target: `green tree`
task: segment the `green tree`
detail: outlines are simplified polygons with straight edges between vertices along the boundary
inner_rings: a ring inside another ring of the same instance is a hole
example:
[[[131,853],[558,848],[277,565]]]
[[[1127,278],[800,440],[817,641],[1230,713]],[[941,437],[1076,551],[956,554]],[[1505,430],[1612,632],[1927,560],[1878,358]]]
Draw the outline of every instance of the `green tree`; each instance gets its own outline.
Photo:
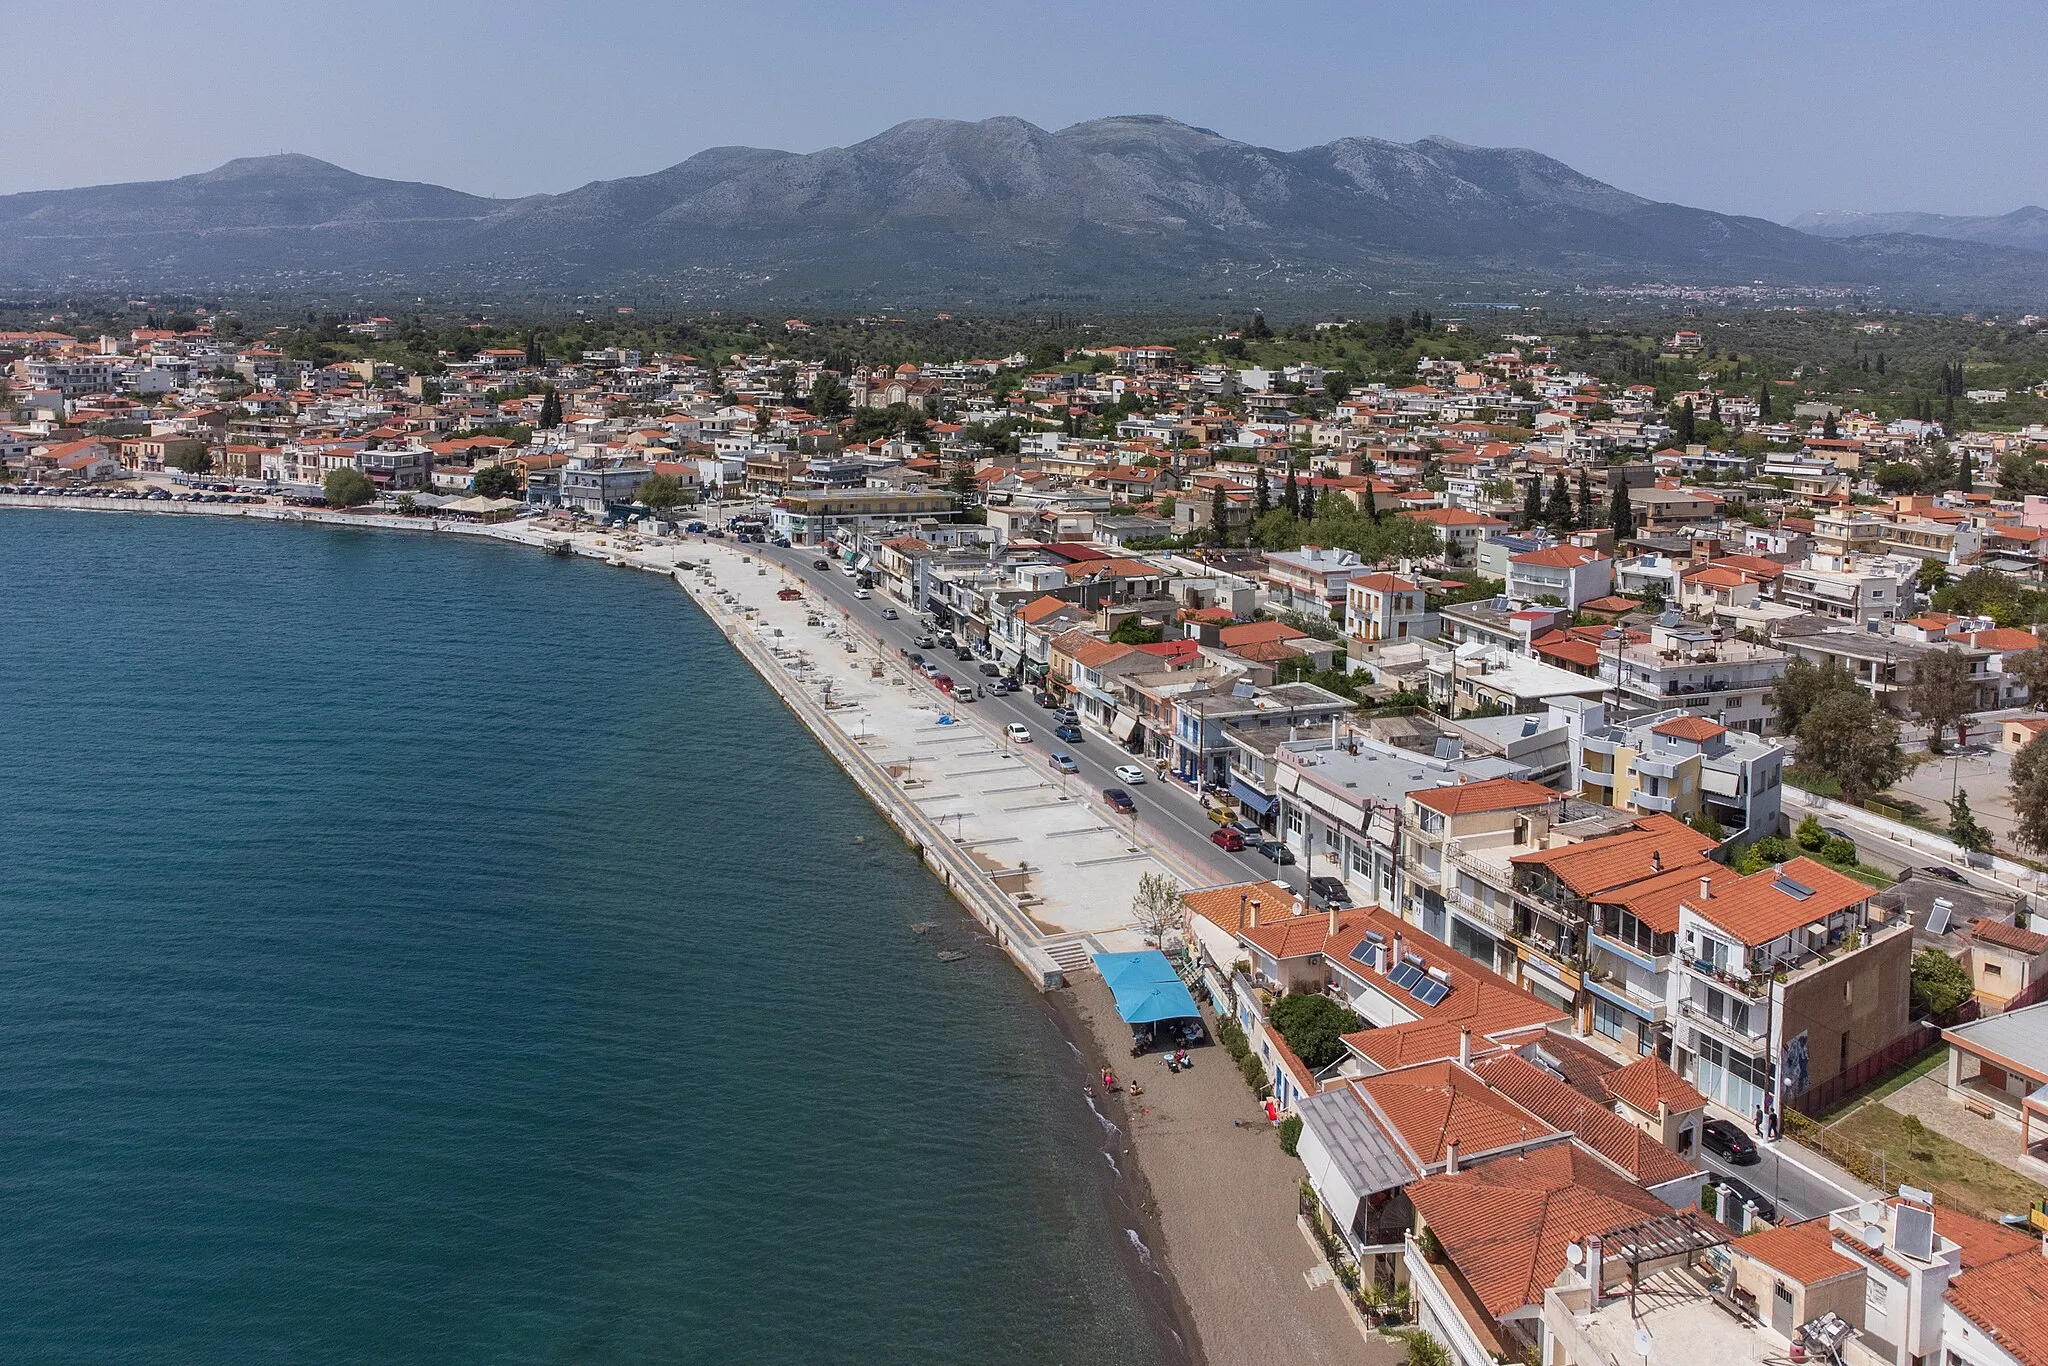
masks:
[[[1898,746],[1898,724],[1858,688],[1851,691],[1831,691],[1815,702],[1799,721],[1796,733],[1798,758],[1802,769],[1834,779],[1847,799],[1855,803],[1886,788],[1903,775],[1907,766]]]
[[[1423,1329],[1416,1328],[1407,1330],[1400,1335],[1405,1347],[1405,1366],[1451,1366],[1451,1355],[1440,1340]]]
[[[1587,471],[1583,467],[1578,471],[1576,523],[1579,529],[1590,529],[1597,525],[1597,511]]]
[[[1936,560],[1928,560],[1922,564],[1915,574],[1915,582],[1921,592],[1931,595],[1939,589],[1947,582],[1948,574],[1947,567],[1943,562]]]
[[[1959,650],[1947,648],[1922,656],[1915,664],[1914,680],[1905,697],[1916,716],[1929,726],[1929,749],[1936,753],[1944,752],[1946,732],[1952,727],[1957,730],[1959,745],[1973,717],[1979,694],[1970,659]]]
[[[1352,390],[1352,381],[1349,375],[1341,371],[1332,371],[1325,374],[1323,384],[1325,394],[1333,403],[1342,403],[1348,398]]]
[[[2039,646],[2008,657],[2005,667],[2007,673],[2017,678],[2027,687],[2029,705],[2040,709],[2044,698],[2048,698],[2048,646]]]
[[[1697,416],[1691,399],[1687,398],[1676,404],[1670,414],[1674,444],[1681,448],[1695,444],[1697,435]]]
[[[1560,534],[1568,533],[1574,529],[1571,497],[1565,475],[1561,472],[1555,476],[1544,511],[1544,521]]]
[[[1162,633],[1159,627],[1146,625],[1138,615],[1134,613],[1121,618],[1110,634],[1110,640],[1117,643],[1136,646],[1160,643]]]
[[[851,411],[851,394],[842,376],[831,370],[822,370],[812,382],[807,401],[808,410],[818,416],[829,419],[844,417]]]
[[[2035,852],[2048,852],[2048,745],[2044,745],[2042,735],[2036,735],[2014,758],[2011,769],[2011,796],[2016,818],[2015,842]]]
[[[1766,380],[1760,384],[1758,400],[1759,416],[1761,420],[1769,421],[1773,416],[1771,385],[1770,381]]]
[[[553,430],[561,425],[563,413],[560,397],[552,385],[543,390],[541,407],[536,426],[543,430]]]
[[[1844,670],[1833,665],[1816,665],[1796,656],[1788,663],[1785,672],[1774,686],[1774,700],[1777,711],[1779,734],[1795,735],[1805,714],[1824,697],[1836,693],[1862,693],[1862,689]]]
[[[211,451],[203,446],[195,448],[182,449],[175,454],[167,458],[166,463],[175,469],[188,474],[205,474],[213,468],[213,460]]]
[[[1254,492],[1254,521],[1261,519],[1271,510],[1271,491],[1266,464],[1260,460],[1257,471]]]
[[[1879,487],[1887,493],[1898,494],[1910,493],[1920,488],[1926,476],[1921,466],[1905,461],[1885,463],[1877,469],[1874,477]]]
[[[1282,494],[1282,505],[1290,515],[1298,518],[1301,514],[1300,488],[1295,469],[1290,460]]]
[[[1301,521],[1312,522],[1316,519],[1318,500],[1313,483],[1304,482],[1301,489]]]
[[[1993,836],[1974,816],[1970,808],[1967,792],[1958,789],[1949,804],[1949,838],[1968,853],[1984,853],[1992,850]]]
[[[1618,548],[1622,542],[1633,537],[1635,527],[1628,485],[1625,479],[1617,475],[1613,477],[1608,520]]]
[[[973,462],[963,455],[952,460],[948,481],[949,492],[962,499],[971,498],[978,490]]]
[[[1839,439],[1839,433],[1836,414],[1831,408],[1825,415],[1822,434],[1823,439],[1831,441]]]
[[[1810,813],[1801,820],[1794,833],[1794,839],[1799,846],[1809,852],[1817,852],[1823,848],[1829,838],[1816,816]]]
[[[351,466],[344,466],[328,472],[323,482],[323,498],[328,505],[339,507],[356,507],[370,502],[376,495],[375,487],[370,479],[359,470]]]
[[[1527,485],[1522,513],[1522,530],[1532,531],[1542,524],[1543,516],[1542,489],[1540,475],[1532,475]]]
[[[1212,545],[1222,547],[1228,545],[1227,508],[1227,498],[1224,484],[1220,481],[1213,485],[1210,514],[1210,537]],[[1290,472],[1290,485],[1293,478]]]
[[[1295,1054],[1312,1070],[1319,1071],[1342,1058],[1346,1052],[1340,1036],[1362,1029],[1362,1022],[1356,1014],[1329,997],[1318,992],[1286,995],[1274,1003],[1269,1013],[1269,1021]]]
[[[508,498],[518,496],[520,489],[519,480],[513,468],[503,464],[491,464],[476,470],[471,481],[474,492],[481,496],[491,498]]]
[[[1916,1017],[1943,1022],[1953,1021],[1958,1010],[1974,993],[1969,973],[1959,961],[1938,949],[1929,947],[1916,951],[1911,961],[1911,1006]]]
[[[674,475],[658,473],[651,476],[640,484],[636,493],[636,500],[657,513],[665,513],[693,501],[690,488]]]

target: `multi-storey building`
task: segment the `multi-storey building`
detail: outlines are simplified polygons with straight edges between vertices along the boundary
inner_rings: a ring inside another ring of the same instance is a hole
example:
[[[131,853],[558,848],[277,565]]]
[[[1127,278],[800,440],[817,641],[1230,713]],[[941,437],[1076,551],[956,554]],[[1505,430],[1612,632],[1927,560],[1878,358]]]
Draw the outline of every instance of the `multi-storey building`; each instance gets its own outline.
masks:
[[[1776,719],[1772,693],[1788,662],[1783,651],[1726,636],[1718,629],[1679,623],[1668,613],[1665,622],[1652,627],[1648,642],[1618,638],[1600,651],[1600,679],[1618,694],[1621,704],[1661,712],[1678,706],[1707,715],[1728,728],[1763,735]]]
[[[1601,728],[1584,736],[1579,773],[1585,799],[1640,813],[1666,812],[1691,823],[1706,815],[1731,834],[1744,830],[1775,835],[1780,819],[1784,746],[1728,727],[1688,710],[1672,710]]]

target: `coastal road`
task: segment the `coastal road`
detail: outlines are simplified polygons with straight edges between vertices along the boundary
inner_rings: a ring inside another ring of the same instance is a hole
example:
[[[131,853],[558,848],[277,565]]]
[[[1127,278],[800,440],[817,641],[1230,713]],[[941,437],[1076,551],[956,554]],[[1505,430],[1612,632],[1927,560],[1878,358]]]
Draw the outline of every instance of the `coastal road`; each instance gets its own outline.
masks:
[[[1089,740],[1075,744],[1052,739],[1049,712],[1032,704],[1028,690],[989,697],[963,707],[962,714],[975,713],[998,732],[1010,721],[1022,722],[1033,734],[1034,745],[1018,747],[1045,755],[1058,751],[1070,754],[1080,771],[1066,780],[1095,797],[1105,787],[1127,787],[1137,808],[1133,833],[1168,846],[1181,863],[1207,876],[1209,885],[1266,879],[1282,882],[1299,892],[1306,881],[1299,866],[1278,866],[1250,850],[1232,855],[1209,841],[1215,828],[1195,793],[1181,782],[1152,779],[1137,788],[1122,783],[1111,770],[1118,764],[1134,763],[1152,773],[1154,765],[1129,754],[1109,738],[1089,730]],[[811,565],[818,552],[762,545],[747,548],[761,557],[779,564],[847,616],[858,630],[894,649],[909,651],[921,629],[916,612],[880,594],[865,600],[854,598],[856,584],[838,569],[816,570]],[[978,686],[988,681],[977,672],[975,664],[959,663],[954,675]],[[880,613],[890,607],[902,614],[897,621],[886,621]]]

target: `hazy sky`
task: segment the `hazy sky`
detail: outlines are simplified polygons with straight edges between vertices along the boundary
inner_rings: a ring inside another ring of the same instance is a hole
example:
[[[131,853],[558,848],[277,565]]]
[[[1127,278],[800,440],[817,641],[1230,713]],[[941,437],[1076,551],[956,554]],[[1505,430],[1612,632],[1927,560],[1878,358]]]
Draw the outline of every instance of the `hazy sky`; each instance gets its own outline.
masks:
[[[2048,201],[2048,160],[2039,153],[2041,75],[2048,70],[2048,4],[2041,0],[1724,0],[1710,4],[1641,0],[1432,0],[1264,3],[894,3],[472,0],[326,0],[322,3],[0,0],[7,92],[0,110],[0,192],[181,176],[238,156],[297,150],[369,173],[500,195],[563,190],[590,180],[653,171],[709,146],[739,143],[804,151],[857,141],[906,118],[1019,115],[1048,128],[1113,113],[1163,113],[1268,147],[1297,148],[1356,133],[1405,140],[1436,132],[1476,144],[1530,146],[1638,194],[1781,219],[1812,207],[1992,212]]]

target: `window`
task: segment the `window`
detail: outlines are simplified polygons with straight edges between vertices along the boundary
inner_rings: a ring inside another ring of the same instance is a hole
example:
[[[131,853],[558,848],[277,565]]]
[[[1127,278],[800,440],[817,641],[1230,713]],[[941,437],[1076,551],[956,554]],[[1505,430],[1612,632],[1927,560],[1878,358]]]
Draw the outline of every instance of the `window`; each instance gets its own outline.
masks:
[[[1983,966],[1984,976],[1991,978],[1997,978],[2002,977],[2002,968],[2000,964],[1987,962]]]
[[[1593,1000],[1593,1023],[1596,1032],[1610,1039],[1619,1040],[1624,1037],[1626,1013],[1618,1006],[1596,995]]]

